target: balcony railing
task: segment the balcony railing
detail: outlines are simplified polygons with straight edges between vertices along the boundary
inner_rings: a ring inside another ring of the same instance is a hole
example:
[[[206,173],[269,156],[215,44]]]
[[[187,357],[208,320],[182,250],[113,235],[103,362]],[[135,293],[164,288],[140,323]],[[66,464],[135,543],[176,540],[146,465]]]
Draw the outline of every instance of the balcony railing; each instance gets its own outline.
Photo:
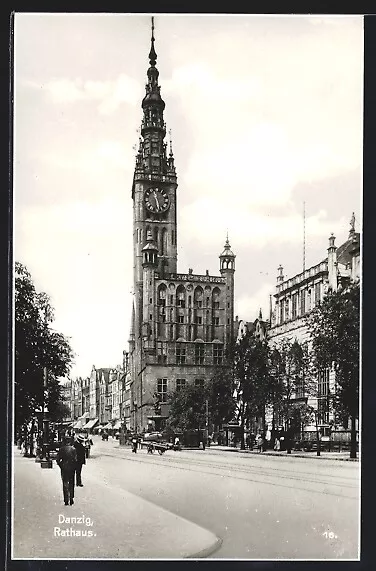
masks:
[[[319,274],[324,273],[328,271],[328,265],[327,261],[320,262],[320,263],[289,279],[279,285],[279,292],[281,292],[291,288]]]

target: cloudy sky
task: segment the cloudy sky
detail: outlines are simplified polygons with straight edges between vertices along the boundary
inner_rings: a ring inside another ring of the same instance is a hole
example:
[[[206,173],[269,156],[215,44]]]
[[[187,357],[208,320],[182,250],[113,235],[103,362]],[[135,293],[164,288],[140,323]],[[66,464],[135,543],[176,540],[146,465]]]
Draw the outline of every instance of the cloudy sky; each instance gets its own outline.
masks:
[[[361,224],[362,162],[363,22],[361,17],[166,15],[155,16],[156,49],[162,96],[166,103],[165,120],[171,132],[178,177],[178,271],[185,272],[192,266],[194,273],[219,274],[219,259],[227,232],[236,257],[236,313],[245,320],[256,319],[260,306],[267,317],[270,294],[274,292],[279,263],[289,278],[303,269],[303,202],[306,210],[306,268],[325,258],[330,232],[335,232],[337,246],[347,239],[351,214],[354,210],[358,232]],[[107,367],[120,363],[128,341],[132,295],[132,180],[150,45],[150,15],[104,14],[23,14],[15,16],[15,62],[14,257],[29,268],[37,288],[50,294],[56,312],[54,327],[69,337],[77,358],[71,374],[88,376],[92,366]]]

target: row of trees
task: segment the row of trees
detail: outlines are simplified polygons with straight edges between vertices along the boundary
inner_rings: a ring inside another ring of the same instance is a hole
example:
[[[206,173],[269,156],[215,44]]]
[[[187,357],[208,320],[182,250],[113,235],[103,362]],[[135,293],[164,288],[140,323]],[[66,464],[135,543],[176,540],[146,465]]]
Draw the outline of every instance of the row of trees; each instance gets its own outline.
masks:
[[[267,339],[259,340],[250,331],[230,348],[227,357],[228,367],[218,368],[211,380],[201,387],[189,385],[170,395],[171,404],[169,422],[171,428],[183,430],[205,427],[207,407],[212,425],[219,426],[233,420],[240,425],[241,447],[245,448],[244,429],[256,418],[260,418],[265,428],[265,413],[268,406],[273,410],[273,425],[275,416],[286,425],[314,423],[318,432],[319,411],[318,373],[326,369],[335,370],[336,388],[325,396],[325,410],[333,412],[338,420],[343,423],[351,418],[351,456],[356,458],[356,424],[359,408],[359,372],[360,290],[358,282],[336,292],[329,292],[322,303],[313,310],[306,320],[310,341],[303,343],[285,338],[272,346]]]
[[[69,409],[63,402],[62,388],[59,382],[59,378],[68,375],[73,358],[73,353],[68,339],[62,334],[51,328],[54,318],[54,314],[49,297],[46,293],[37,291],[33,282],[31,275],[25,266],[16,261],[15,268],[15,353],[14,366],[15,426],[17,430],[35,416],[35,411],[41,408],[43,404],[47,405],[50,419],[56,421],[60,420],[69,414]],[[44,395],[44,368],[47,369],[47,391]]]

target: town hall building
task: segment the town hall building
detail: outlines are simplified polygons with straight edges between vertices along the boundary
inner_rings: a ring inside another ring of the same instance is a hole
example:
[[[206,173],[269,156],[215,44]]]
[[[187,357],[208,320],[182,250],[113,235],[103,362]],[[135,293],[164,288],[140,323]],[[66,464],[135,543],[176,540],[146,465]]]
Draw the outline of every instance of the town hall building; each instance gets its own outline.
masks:
[[[189,383],[199,385],[204,383],[212,378],[216,367],[225,364],[226,349],[234,335],[234,284],[235,258],[227,238],[222,252],[219,256],[219,275],[195,275],[191,268],[186,272],[177,271],[178,226],[177,221],[177,176],[171,144],[169,150],[165,141],[166,127],[163,114],[166,105],[161,96],[156,65],[157,57],[154,46],[154,27],[153,25],[147,75],[146,94],[142,101],[143,117],[132,188],[133,213],[134,292],[129,348],[131,380],[131,401],[130,405],[131,425],[137,431],[163,429],[169,413],[169,395]]]

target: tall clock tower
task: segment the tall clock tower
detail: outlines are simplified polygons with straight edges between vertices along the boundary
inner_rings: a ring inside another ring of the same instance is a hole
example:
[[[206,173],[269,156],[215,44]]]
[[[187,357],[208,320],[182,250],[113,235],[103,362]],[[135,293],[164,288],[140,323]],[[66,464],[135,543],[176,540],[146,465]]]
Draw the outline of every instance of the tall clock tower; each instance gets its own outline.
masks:
[[[231,341],[233,325],[234,271],[234,257],[227,240],[224,252],[220,256],[220,275],[194,274],[192,268],[186,273],[177,273],[177,206],[176,202],[177,180],[172,149],[165,141],[166,127],[163,116],[165,107],[158,82],[159,73],[156,67],[157,57],[154,46],[154,22],[152,18],[151,48],[149,55],[150,64],[147,74],[146,92],[142,102],[143,115],[132,188],[133,212],[134,282],[134,299],[129,341],[131,378],[130,423],[133,430],[140,431],[163,428],[169,415],[169,395],[187,384],[201,385],[211,380],[218,366],[227,366],[225,360],[227,344]]]
[[[154,46],[154,20],[152,17],[152,28],[151,47],[149,55],[150,66],[147,72],[146,93],[142,101],[143,116],[132,189],[133,209],[134,282],[134,291],[136,296],[135,319],[137,325],[141,328],[142,315],[141,317],[143,279],[142,250],[146,243],[150,232],[157,250],[157,272],[160,277],[172,272],[176,272],[177,264],[176,198],[177,180],[171,144],[169,151],[165,142],[166,128],[163,115],[165,104],[161,96],[158,81],[159,73],[156,67],[157,56]]]

